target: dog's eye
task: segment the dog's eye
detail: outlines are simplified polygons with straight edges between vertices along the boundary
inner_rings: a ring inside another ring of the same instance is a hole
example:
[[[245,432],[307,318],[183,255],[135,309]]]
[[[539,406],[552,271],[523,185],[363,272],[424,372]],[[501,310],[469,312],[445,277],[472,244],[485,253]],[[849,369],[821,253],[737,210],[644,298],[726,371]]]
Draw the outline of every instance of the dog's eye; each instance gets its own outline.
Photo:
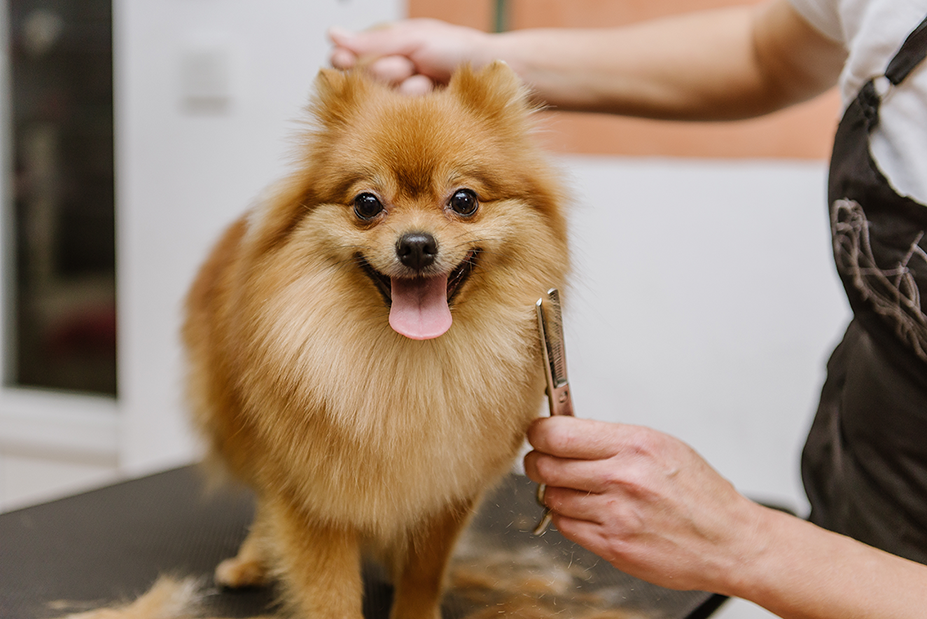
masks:
[[[477,197],[473,191],[468,189],[458,189],[452,196],[449,201],[449,205],[452,210],[459,215],[467,217],[471,216],[477,211],[479,203]]]
[[[374,195],[370,193],[362,193],[354,198],[354,211],[357,217],[365,221],[369,221],[373,219],[383,211],[383,207],[378,198]]]

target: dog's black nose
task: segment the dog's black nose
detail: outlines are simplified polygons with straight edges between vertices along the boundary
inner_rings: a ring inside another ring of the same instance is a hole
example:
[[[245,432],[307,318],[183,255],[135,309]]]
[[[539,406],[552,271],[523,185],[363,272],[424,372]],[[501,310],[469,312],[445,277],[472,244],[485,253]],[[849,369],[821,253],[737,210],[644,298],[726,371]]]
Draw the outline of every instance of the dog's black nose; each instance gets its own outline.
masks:
[[[401,236],[396,245],[396,254],[403,265],[416,270],[421,270],[434,263],[437,253],[437,241],[431,234],[420,232],[410,232]]]

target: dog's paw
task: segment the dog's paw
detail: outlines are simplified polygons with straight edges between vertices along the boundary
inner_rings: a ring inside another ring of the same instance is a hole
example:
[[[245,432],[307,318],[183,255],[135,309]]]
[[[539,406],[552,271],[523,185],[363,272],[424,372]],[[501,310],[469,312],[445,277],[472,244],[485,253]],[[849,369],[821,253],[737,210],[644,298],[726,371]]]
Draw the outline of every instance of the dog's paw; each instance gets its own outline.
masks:
[[[235,557],[222,561],[215,570],[215,582],[222,587],[235,588],[262,586],[266,584],[268,579],[268,574],[263,562]]]

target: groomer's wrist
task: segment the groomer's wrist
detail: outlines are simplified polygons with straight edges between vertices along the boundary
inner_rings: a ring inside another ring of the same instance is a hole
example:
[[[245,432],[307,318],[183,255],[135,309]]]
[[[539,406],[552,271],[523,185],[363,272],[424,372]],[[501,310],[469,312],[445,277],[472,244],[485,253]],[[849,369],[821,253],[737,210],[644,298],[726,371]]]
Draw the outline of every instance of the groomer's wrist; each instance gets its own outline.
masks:
[[[536,32],[532,30],[521,30],[494,34],[486,35],[486,45],[480,52],[483,62],[488,63],[494,60],[502,60],[516,73],[542,104],[548,104],[547,95],[542,79],[545,73],[539,64],[539,59],[544,57],[545,50],[538,48],[539,42],[543,41],[543,37],[538,37]]]
[[[777,585],[778,571],[782,564],[782,552],[787,550],[789,544],[783,544],[780,538],[788,535],[787,530],[796,519],[792,516],[760,505],[744,498],[744,503],[730,523],[733,532],[729,546],[721,563],[724,567],[718,572],[717,581],[708,589],[725,595],[756,601],[757,595],[768,587],[770,582]]]
[[[835,557],[831,552],[835,536],[806,521],[786,513],[757,505],[757,525],[755,537],[743,557],[741,568],[729,576],[725,594],[749,600],[783,617],[815,616],[811,608],[831,594],[824,582],[828,580],[827,573],[835,568],[833,561],[840,561],[838,552]]]
[[[498,60],[506,62],[520,77],[525,78],[520,69],[523,64],[520,59],[518,44],[518,39],[522,36],[517,32],[505,32],[499,33],[485,34],[483,44],[478,52],[480,58],[483,64],[488,64],[493,61]]]

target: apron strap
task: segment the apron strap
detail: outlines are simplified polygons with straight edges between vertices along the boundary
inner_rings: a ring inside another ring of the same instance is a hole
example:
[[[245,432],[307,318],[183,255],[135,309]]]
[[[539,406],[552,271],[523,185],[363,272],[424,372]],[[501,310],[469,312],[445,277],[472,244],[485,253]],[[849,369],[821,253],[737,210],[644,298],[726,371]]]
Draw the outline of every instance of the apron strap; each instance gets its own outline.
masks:
[[[909,34],[906,40],[885,71],[885,77],[894,85],[898,85],[927,55],[927,18],[925,18],[915,30]]]

